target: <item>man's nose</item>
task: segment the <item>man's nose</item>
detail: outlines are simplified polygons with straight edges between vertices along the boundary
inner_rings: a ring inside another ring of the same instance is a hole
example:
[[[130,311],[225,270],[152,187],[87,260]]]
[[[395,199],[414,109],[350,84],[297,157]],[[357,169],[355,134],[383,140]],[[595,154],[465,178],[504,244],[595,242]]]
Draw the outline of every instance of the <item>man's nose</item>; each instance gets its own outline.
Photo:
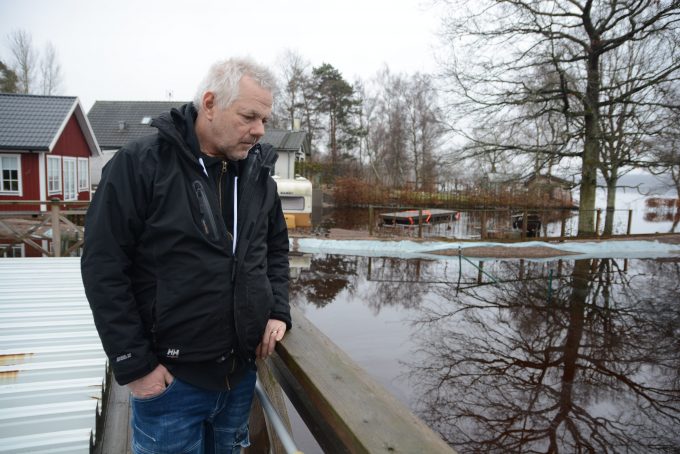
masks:
[[[258,120],[253,123],[253,125],[251,128],[250,134],[255,137],[260,138],[264,135],[265,131],[264,121]]]

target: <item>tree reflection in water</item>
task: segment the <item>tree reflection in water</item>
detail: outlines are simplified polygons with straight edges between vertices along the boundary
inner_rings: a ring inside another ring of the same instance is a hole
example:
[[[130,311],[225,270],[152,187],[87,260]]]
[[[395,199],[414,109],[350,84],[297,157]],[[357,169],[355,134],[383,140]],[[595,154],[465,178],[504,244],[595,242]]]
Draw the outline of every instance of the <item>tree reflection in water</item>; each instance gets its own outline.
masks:
[[[414,340],[418,349],[417,360],[408,363],[413,387],[419,390],[418,413],[460,452],[678,452],[680,420],[680,271],[678,263],[643,262],[640,274],[624,273],[616,260],[578,260],[571,265],[560,263],[561,276],[547,277],[547,270],[556,264],[504,262],[496,272],[502,283],[490,286],[462,289],[452,284],[433,288],[448,303],[423,305],[416,322],[423,335]]]
[[[353,293],[355,286],[355,279],[357,272],[357,263],[360,259],[358,257],[337,255],[326,255],[312,260],[309,270],[304,271],[297,279],[290,281],[289,290],[291,303],[297,303],[301,300],[305,300],[314,304],[318,307],[322,307],[331,302],[344,288]]]

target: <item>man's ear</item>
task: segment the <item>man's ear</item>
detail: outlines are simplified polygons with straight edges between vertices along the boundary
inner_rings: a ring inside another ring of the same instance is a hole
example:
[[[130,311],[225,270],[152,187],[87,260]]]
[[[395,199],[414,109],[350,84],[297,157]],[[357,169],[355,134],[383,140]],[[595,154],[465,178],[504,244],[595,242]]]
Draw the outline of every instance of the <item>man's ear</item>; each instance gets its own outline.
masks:
[[[215,96],[213,92],[208,91],[204,93],[202,100],[202,109],[205,113],[207,119],[212,120],[215,109],[216,108],[215,103]]]

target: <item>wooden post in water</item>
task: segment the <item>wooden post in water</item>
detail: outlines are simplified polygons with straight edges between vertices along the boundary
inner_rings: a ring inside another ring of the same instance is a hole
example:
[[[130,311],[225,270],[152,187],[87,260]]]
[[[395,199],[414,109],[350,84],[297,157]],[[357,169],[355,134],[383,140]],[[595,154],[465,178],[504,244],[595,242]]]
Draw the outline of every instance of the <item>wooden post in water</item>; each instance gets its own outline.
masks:
[[[422,208],[419,208],[418,213],[418,238],[422,238],[422,224],[423,220],[422,218],[423,212]]]
[[[369,205],[369,236],[373,236],[374,222],[374,209],[373,205]]]
[[[599,236],[600,236],[600,231],[601,217],[602,211],[599,207],[597,210],[596,222],[595,235],[596,237]]]
[[[484,240],[487,236],[486,227],[486,210],[482,208],[481,213],[481,218],[480,222],[481,226],[480,235],[480,239]]]
[[[51,215],[52,237],[52,257],[61,257],[61,235],[59,215],[59,210],[58,199],[52,199],[51,208]]]
[[[631,234],[632,226],[632,216],[633,210],[629,208],[628,213],[627,231],[627,235],[629,235]]]

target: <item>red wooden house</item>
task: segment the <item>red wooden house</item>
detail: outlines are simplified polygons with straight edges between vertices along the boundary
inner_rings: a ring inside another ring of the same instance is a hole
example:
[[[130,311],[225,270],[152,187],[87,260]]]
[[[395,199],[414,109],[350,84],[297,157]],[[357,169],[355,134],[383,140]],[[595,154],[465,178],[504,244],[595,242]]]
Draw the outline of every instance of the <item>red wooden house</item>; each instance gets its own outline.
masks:
[[[67,201],[89,201],[91,196],[90,183],[90,158],[101,154],[87,117],[77,97],[0,94],[0,200],[25,200],[48,201],[54,198]],[[48,210],[47,204],[9,206],[0,204],[1,211]]]

